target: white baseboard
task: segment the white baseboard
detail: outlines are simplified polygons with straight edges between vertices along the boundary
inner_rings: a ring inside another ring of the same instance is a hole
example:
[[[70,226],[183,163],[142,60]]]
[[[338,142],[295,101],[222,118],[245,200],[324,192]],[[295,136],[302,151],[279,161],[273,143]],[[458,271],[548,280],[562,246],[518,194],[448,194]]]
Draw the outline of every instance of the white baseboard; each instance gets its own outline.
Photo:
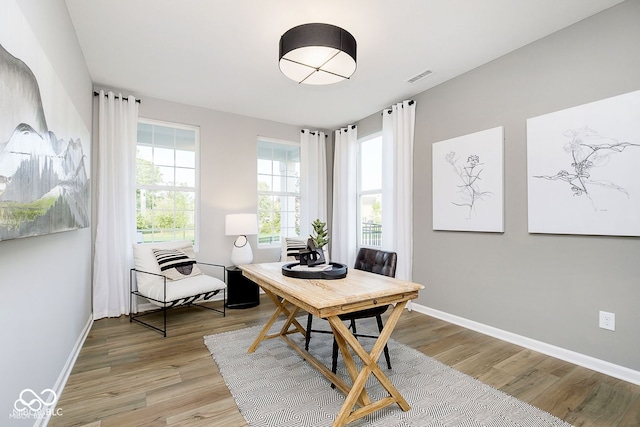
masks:
[[[89,318],[75,344],[53,388],[53,389],[59,399],[71,373],[79,354],[90,331],[93,324],[93,316],[90,314]],[[38,418],[34,424],[34,427],[45,426],[47,425],[51,416],[50,412],[46,417]],[[65,408],[61,408],[63,412]]]
[[[628,382],[633,384],[640,385],[640,371],[634,370],[586,355],[539,341],[490,326],[434,309],[413,302],[410,309],[466,328],[508,342],[584,367]]]

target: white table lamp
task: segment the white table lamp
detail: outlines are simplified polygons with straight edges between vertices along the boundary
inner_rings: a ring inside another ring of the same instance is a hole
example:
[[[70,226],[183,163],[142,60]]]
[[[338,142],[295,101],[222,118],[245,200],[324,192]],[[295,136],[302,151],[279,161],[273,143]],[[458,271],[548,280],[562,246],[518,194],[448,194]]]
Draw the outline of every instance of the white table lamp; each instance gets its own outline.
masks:
[[[253,260],[253,255],[251,246],[246,236],[249,235],[254,235],[258,233],[257,218],[257,214],[227,214],[225,220],[225,234],[230,235],[237,236],[234,245],[231,256],[231,260],[234,265],[250,264]]]

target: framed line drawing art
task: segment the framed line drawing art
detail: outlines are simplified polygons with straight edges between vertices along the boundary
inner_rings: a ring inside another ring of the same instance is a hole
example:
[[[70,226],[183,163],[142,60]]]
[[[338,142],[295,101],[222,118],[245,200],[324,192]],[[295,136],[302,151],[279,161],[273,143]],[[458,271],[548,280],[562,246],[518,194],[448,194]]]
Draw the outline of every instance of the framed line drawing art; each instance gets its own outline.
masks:
[[[486,130],[434,143],[432,147],[433,185],[433,230],[440,230],[488,232],[504,232],[504,217],[503,146],[504,136],[503,126]]]
[[[528,229],[530,233],[628,236],[640,236],[640,90],[625,94],[527,119]]]

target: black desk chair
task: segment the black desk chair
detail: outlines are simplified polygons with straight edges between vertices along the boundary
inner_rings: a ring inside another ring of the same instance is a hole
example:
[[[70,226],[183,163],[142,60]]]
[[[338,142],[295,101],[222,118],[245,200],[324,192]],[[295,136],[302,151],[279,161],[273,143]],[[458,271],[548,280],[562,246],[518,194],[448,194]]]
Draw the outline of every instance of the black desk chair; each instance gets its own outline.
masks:
[[[354,267],[356,269],[392,277],[395,277],[396,266],[397,262],[397,254],[394,252],[388,252],[380,250],[365,248],[361,248],[358,253]],[[389,305],[382,306],[340,315],[339,318],[344,321],[350,321],[349,327],[356,338],[360,337],[377,338],[377,336],[357,333],[355,320],[359,319],[370,318],[376,317],[379,332],[382,332],[384,326],[382,320],[381,315],[388,309]],[[305,348],[308,352],[311,336],[311,332],[328,333],[332,333],[331,331],[321,330],[312,330],[312,323],[313,317],[310,313],[308,316],[305,341]],[[337,368],[338,345],[335,338],[333,342],[332,367],[332,372],[336,374]],[[388,369],[391,369],[390,358],[388,348],[385,344],[384,353]],[[333,384],[331,388],[336,388]]]

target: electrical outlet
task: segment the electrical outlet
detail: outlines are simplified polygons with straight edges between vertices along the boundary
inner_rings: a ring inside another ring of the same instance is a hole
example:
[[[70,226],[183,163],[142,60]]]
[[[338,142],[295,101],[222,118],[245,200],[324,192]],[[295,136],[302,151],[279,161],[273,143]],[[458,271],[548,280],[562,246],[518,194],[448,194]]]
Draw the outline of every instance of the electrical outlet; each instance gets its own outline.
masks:
[[[613,331],[615,331],[615,314],[610,312],[600,311],[599,314],[599,327],[605,329]]]

